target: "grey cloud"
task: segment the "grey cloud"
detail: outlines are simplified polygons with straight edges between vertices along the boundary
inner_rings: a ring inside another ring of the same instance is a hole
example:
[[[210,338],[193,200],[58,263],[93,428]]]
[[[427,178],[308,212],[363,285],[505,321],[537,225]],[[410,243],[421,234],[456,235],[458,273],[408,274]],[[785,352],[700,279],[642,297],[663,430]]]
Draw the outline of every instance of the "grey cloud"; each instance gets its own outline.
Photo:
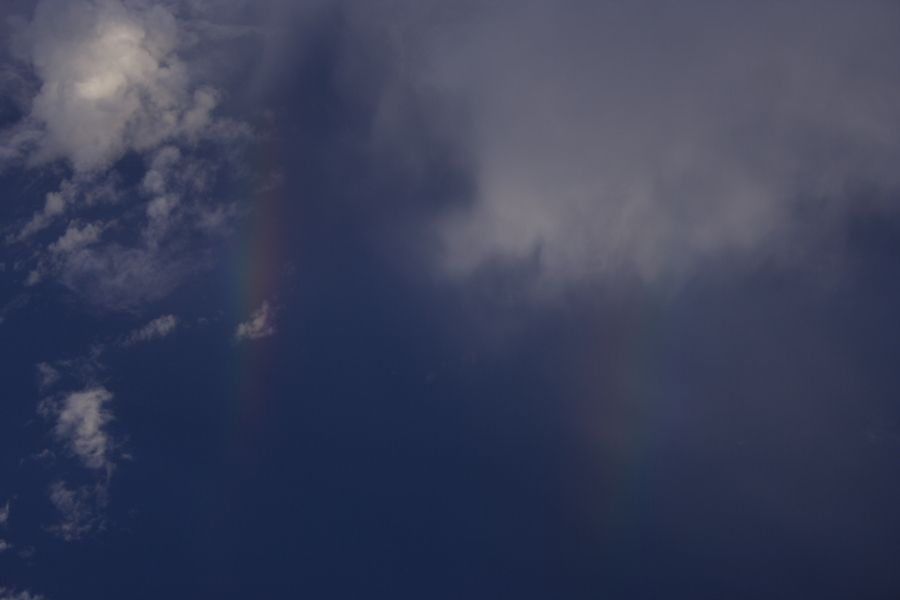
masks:
[[[474,2],[448,6],[436,2],[347,5],[357,37],[369,36],[391,51],[392,77],[421,92],[421,101],[437,120],[448,103],[463,114],[451,140],[469,155],[477,194],[473,204],[442,222],[443,266],[450,273],[464,276],[495,260],[534,261],[545,283],[569,282],[627,272],[652,281],[686,271],[704,261],[732,253],[784,258],[817,236],[828,237],[844,213],[862,207],[860,189],[886,196],[900,188],[900,72],[897,4],[884,2],[694,3]],[[795,216],[802,202],[819,222],[804,224],[803,240]],[[390,112],[391,96],[385,94],[383,110]],[[891,204],[871,208],[894,211]]]
[[[119,198],[115,176],[96,178],[82,176],[62,181],[57,190],[49,192],[45,195],[43,208],[33,214],[32,218],[23,225],[8,233],[6,237],[7,243],[23,242],[51,226],[59,219],[71,210],[86,207],[90,207],[102,204],[115,204]]]
[[[49,250],[51,254],[68,254],[92,244],[98,240],[104,228],[102,224],[95,223],[91,223],[83,225],[76,221],[72,221],[65,232],[60,238],[50,245]]]

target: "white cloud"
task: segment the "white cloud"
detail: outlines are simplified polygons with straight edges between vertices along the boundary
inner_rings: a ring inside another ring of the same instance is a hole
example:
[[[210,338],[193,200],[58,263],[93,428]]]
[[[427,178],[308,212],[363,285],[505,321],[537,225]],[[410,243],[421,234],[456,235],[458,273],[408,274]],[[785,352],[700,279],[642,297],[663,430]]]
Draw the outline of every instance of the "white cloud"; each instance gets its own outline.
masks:
[[[267,301],[263,302],[259,309],[252,313],[248,321],[239,324],[236,329],[235,338],[238,340],[248,339],[253,340],[264,338],[275,334],[274,319],[274,314]]]
[[[23,225],[14,229],[10,226],[10,231],[6,236],[6,243],[24,242],[36,234],[46,229],[66,213],[85,207],[89,207],[101,204],[113,204],[119,199],[119,191],[116,186],[115,174],[99,178],[88,176],[81,176],[61,181],[58,190],[49,192],[45,195],[43,207],[34,213],[31,219]]]
[[[150,165],[143,178],[141,186],[143,191],[150,195],[161,195],[169,191],[171,183],[170,181],[183,157],[181,152],[177,147],[169,145],[159,149],[151,160]]]
[[[92,244],[98,240],[104,228],[103,224],[93,223],[82,225],[77,221],[72,221],[63,235],[48,247],[51,254],[68,254]]]
[[[72,187],[65,187],[60,191],[49,192],[45,198],[45,203],[43,209],[35,214],[32,218],[20,231],[14,239],[24,239],[45,228],[57,217],[61,215],[66,211],[67,205],[71,200]]]
[[[0,506],[0,527],[4,527],[7,525],[10,513],[10,501],[7,501],[4,505]]]
[[[27,125],[37,131],[37,142],[31,158],[38,161],[66,159],[78,173],[105,168],[129,150],[142,152],[174,138],[194,139],[212,124],[211,113],[216,105],[216,93],[204,88],[192,89],[188,68],[179,56],[183,35],[173,14],[163,6],[121,2],[117,0],[41,0],[25,36],[24,53],[42,83],[34,99]],[[35,144],[33,134],[27,142]]]
[[[0,600],[44,600],[43,596],[33,594],[27,591],[18,591],[14,589],[4,587],[0,587]]]
[[[6,541],[7,540],[0,539],[0,553],[2,553],[13,548],[13,545]]]
[[[60,379],[60,372],[55,367],[45,362],[41,362],[36,367],[38,374],[38,384],[40,389],[44,390],[54,385]]]
[[[49,499],[60,514],[60,521],[49,529],[67,541],[74,541],[80,539],[93,532],[102,529],[105,525],[102,510],[106,503],[107,490],[103,484],[70,488],[61,480],[51,485],[49,492]]]
[[[72,393],[65,397],[56,415],[55,434],[84,465],[91,469],[107,469],[111,468],[110,455],[110,439],[106,429],[107,424],[112,420],[112,416],[105,406],[114,398],[109,391],[101,387],[96,387],[84,391]]]
[[[174,332],[178,325],[178,318],[173,315],[164,315],[153,320],[142,327],[132,332],[126,339],[125,344],[127,345],[164,338]]]

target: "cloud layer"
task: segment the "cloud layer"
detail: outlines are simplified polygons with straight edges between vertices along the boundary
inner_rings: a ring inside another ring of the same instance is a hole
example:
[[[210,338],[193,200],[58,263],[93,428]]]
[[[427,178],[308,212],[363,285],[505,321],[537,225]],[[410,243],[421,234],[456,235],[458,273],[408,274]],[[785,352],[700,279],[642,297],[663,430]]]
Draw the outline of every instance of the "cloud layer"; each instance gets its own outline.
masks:
[[[569,282],[627,272],[654,281],[730,254],[787,258],[829,231],[848,212],[900,190],[900,68],[897,5],[876,0],[852,4],[834,1],[751,4],[699,2],[688,5],[567,1],[561,3],[527,2],[462,3],[451,8],[435,3],[392,3],[390,8],[352,5],[353,27],[389,52],[390,76],[414,91],[434,119],[446,118],[445,107],[452,106],[458,125],[448,137],[467,155],[475,190],[474,203],[443,222],[444,268],[462,276],[498,261],[531,264],[544,282]],[[403,111],[386,92],[380,111],[402,119]]]

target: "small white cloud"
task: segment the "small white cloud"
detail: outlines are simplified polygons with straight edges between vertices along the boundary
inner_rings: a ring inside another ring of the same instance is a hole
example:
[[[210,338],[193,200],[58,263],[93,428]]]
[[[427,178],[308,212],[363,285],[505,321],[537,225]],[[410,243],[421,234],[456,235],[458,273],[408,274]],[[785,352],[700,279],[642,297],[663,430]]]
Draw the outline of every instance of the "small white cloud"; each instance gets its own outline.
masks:
[[[51,485],[49,495],[50,501],[60,514],[61,521],[49,529],[67,541],[72,541],[80,539],[92,532],[105,527],[101,509],[106,505],[106,488],[101,484],[90,486],[84,486],[77,488],[70,488],[61,480]]]
[[[2,553],[13,548],[13,545],[6,541],[7,540],[0,539],[0,553]]]
[[[40,389],[43,390],[52,386],[60,379],[60,372],[55,367],[45,362],[41,362],[36,367],[38,374],[38,384]]]
[[[273,312],[270,308],[268,302],[263,302],[260,308],[251,315],[249,320],[238,325],[235,334],[237,340],[249,339],[254,340],[264,338],[273,335],[275,331],[273,320],[274,316]]]
[[[0,527],[5,527],[8,522],[10,511],[10,503],[8,500],[4,505],[0,506]]]
[[[64,183],[63,188],[59,191],[50,192],[46,195],[43,209],[36,213],[32,218],[13,239],[18,240],[22,240],[44,229],[57,217],[63,214],[72,198],[71,189],[66,187]]]
[[[109,391],[101,387],[96,387],[85,391],[72,393],[65,398],[57,415],[55,430],[57,438],[67,444],[70,451],[78,457],[87,468],[94,469],[110,468],[109,453],[110,440],[105,427],[112,420],[112,416],[105,406],[113,397]]]
[[[79,223],[73,220],[69,225],[66,231],[57,241],[50,245],[49,251],[54,255],[68,254],[95,243],[99,238],[103,230],[103,226],[95,223],[91,223],[83,226]]]
[[[27,591],[19,591],[10,588],[0,587],[0,600],[44,600],[43,596],[33,594]]]
[[[130,334],[125,341],[125,345],[131,345],[137,343],[159,339],[163,338],[171,334],[178,327],[178,318],[173,315],[164,315],[153,320]]]

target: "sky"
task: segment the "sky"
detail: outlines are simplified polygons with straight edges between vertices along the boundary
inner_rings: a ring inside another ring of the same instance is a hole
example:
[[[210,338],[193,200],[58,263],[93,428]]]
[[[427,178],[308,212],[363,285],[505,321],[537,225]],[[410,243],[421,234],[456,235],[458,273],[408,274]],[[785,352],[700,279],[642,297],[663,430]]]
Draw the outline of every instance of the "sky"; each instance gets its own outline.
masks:
[[[308,598],[547,599],[894,599],[900,597],[900,272],[900,6],[887,0],[774,2],[523,0],[5,0],[0,6],[0,600]]]

